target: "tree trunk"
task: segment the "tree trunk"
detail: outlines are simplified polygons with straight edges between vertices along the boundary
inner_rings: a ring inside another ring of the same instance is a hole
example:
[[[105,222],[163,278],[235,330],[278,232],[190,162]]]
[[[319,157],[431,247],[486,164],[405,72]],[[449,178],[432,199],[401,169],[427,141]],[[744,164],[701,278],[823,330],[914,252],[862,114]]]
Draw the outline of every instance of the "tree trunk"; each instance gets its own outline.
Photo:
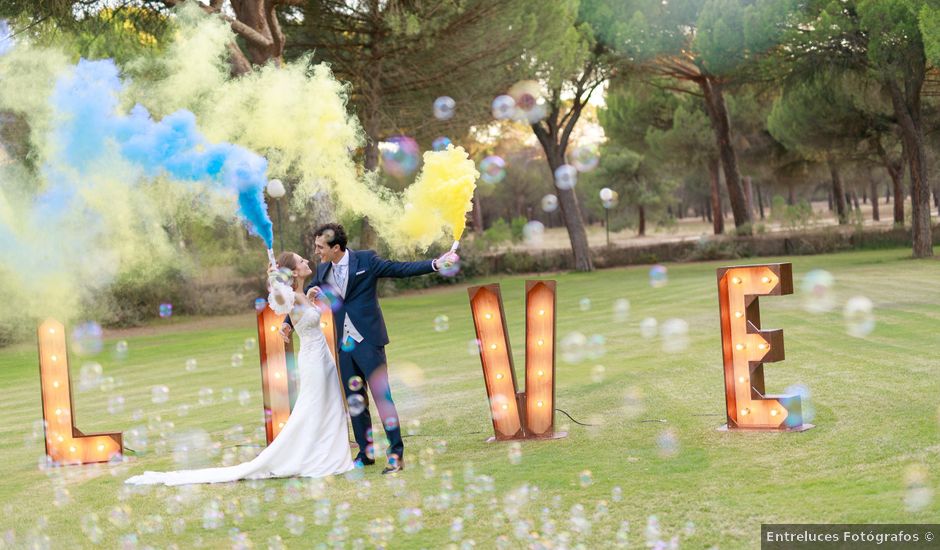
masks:
[[[892,185],[889,193],[893,192],[894,205],[893,210],[895,225],[904,226],[904,190],[900,163],[895,163],[889,160],[885,165],[891,179]],[[888,198],[885,203],[890,202]]]
[[[855,189],[854,189],[849,193],[851,193],[852,201],[854,205],[855,211],[860,213],[860,205],[858,195]]]
[[[482,236],[484,228],[483,227],[483,221],[482,202],[479,196],[479,188],[473,193],[473,208],[471,213],[472,217],[472,226],[474,234],[478,236]]]
[[[714,235],[723,234],[724,230],[724,221],[721,215],[720,178],[720,172],[719,159],[716,157],[708,160],[708,167],[710,179],[711,205],[713,228]]]
[[[244,40],[244,50],[247,58],[253,65],[262,65],[270,61],[280,65],[283,61],[285,38],[277,18],[275,0],[231,0],[231,7],[235,13],[237,22],[245,27],[233,23],[233,28]]]
[[[638,236],[645,236],[646,232],[646,225],[645,208],[642,204],[637,206],[638,212]]]
[[[761,186],[757,183],[756,187],[758,203],[760,219],[765,220],[766,219],[765,214],[764,204],[762,195]]]
[[[559,200],[559,205],[568,233],[575,261],[575,270],[580,271],[593,271],[593,266],[590,255],[590,250],[580,206],[574,189],[556,189],[556,194]],[[556,169],[564,163],[564,152],[557,157],[551,158],[549,162],[552,175]]]
[[[743,176],[742,180],[744,185],[745,197],[746,201],[747,209],[750,219],[754,218],[755,207],[753,193],[753,185],[751,176]]]
[[[787,184],[788,188],[788,192],[787,203],[789,206],[793,206],[796,204],[796,200],[794,184],[790,182]]]
[[[927,173],[927,163],[921,114],[920,94],[923,82],[923,72],[907,77],[904,94],[896,81],[892,79],[888,82],[895,114],[901,130],[902,141],[906,149],[911,181],[912,215],[912,249],[914,257],[921,258],[933,256],[932,236],[930,218],[930,190]]]
[[[872,180],[870,184],[870,192],[872,199],[871,203],[872,207],[872,217],[873,221],[880,221],[880,216],[878,200],[878,196],[877,181]]]
[[[836,161],[831,157],[827,159],[831,176],[832,194],[835,204],[837,214],[840,226],[846,224],[848,220],[846,209],[846,201],[840,172]]]
[[[712,222],[713,217],[712,214],[712,206],[710,200],[703,201],[702,213],[703,221]]]
[[[708,77],[704,77],[697,81],[703,92],[706,108],[716,139],[719,155],[725,175],[725,179],[736,228],[741,233],[750,234],[752,230],[750,226],[751,220],[738,166],[736,154],[732,143],[730,122],[724,98],[721,84],[712,80]]]
[[[554,90],[551,110],[546,120],[531,125],[532,130],[541,145],[552,175],[559,166],[565,164],[565,155],[571,133],[580,117],[586,100],[585,91],[582,87],[587,78],[594,70],[593,65],[589,65],[578,82],[574,103],[564,117],[560,117],[561,104],[560,98],[561,92],[560,87]],[[593,271],[593,266],[585,226],[579,203],[574,189],[556,189],[561,215],[567,229],[577,271]],[[563,124],[558,123],[561,118]]]

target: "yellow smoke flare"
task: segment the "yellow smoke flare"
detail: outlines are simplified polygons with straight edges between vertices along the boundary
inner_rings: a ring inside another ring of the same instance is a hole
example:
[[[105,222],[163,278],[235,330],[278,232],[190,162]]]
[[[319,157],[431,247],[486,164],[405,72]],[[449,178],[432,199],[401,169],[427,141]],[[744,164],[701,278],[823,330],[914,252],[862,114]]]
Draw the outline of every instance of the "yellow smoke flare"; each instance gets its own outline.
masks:
[[[450,145],[446,150],[424,152],[424,168],[414,183],[407,188],[404,195],[404,211],[399,223],[400,230],[403,236],[416,244],[419,248],[424,249],[442,236],[442,227],[450,228],[455,241],[460,239],[465,228],[466,215],[472,208],[472,199],[479,173],[463,148]]]

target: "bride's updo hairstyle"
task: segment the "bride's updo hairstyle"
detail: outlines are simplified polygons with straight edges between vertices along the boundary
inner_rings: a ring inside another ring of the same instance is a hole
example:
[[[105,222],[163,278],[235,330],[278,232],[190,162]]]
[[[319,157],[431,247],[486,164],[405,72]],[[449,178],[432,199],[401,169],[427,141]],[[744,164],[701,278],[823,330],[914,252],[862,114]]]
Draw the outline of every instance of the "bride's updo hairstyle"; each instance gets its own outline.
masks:
[[[278,256],[276,261],[279,269],[284,268],[288,268],[292,273],[297,267],[297,255],[290,251],[285,251]]]

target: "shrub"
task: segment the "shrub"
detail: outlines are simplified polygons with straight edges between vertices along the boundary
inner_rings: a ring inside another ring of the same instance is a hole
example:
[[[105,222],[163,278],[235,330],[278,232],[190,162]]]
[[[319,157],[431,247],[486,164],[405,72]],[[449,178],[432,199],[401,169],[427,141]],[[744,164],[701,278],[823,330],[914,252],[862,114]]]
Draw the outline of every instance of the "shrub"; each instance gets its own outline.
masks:
[[[524,236],[524,229],[529,220],[523,216],[517,216],[512,219],[510,223],[511,240],[515,243],[522,241]]]

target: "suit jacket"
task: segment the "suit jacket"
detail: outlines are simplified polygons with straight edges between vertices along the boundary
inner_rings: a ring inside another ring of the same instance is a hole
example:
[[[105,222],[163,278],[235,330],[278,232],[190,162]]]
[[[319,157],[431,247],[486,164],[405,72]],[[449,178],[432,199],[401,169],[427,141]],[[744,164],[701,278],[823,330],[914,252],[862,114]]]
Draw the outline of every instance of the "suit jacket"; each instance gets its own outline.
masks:
[[[345,297],[340,306],[334,313],[337,339],[341,337],[344,319],[347,314],[353,324],[366,342],[379,347],[384,346],[389,342],[387,331],[377,295],[377,282],[379,278],[403,278],[433,273],[432,260],[409,262],[400,262],[392,261],[379,257],[373,250],[357,251],[346,249],[349,256]],[[312,281],[305,287],[305,292],[314,286],[323,287],[327,285],[328,274],[332,268],[331,261],[318,264]],[[285,321],[291,323],[289,317]]]

